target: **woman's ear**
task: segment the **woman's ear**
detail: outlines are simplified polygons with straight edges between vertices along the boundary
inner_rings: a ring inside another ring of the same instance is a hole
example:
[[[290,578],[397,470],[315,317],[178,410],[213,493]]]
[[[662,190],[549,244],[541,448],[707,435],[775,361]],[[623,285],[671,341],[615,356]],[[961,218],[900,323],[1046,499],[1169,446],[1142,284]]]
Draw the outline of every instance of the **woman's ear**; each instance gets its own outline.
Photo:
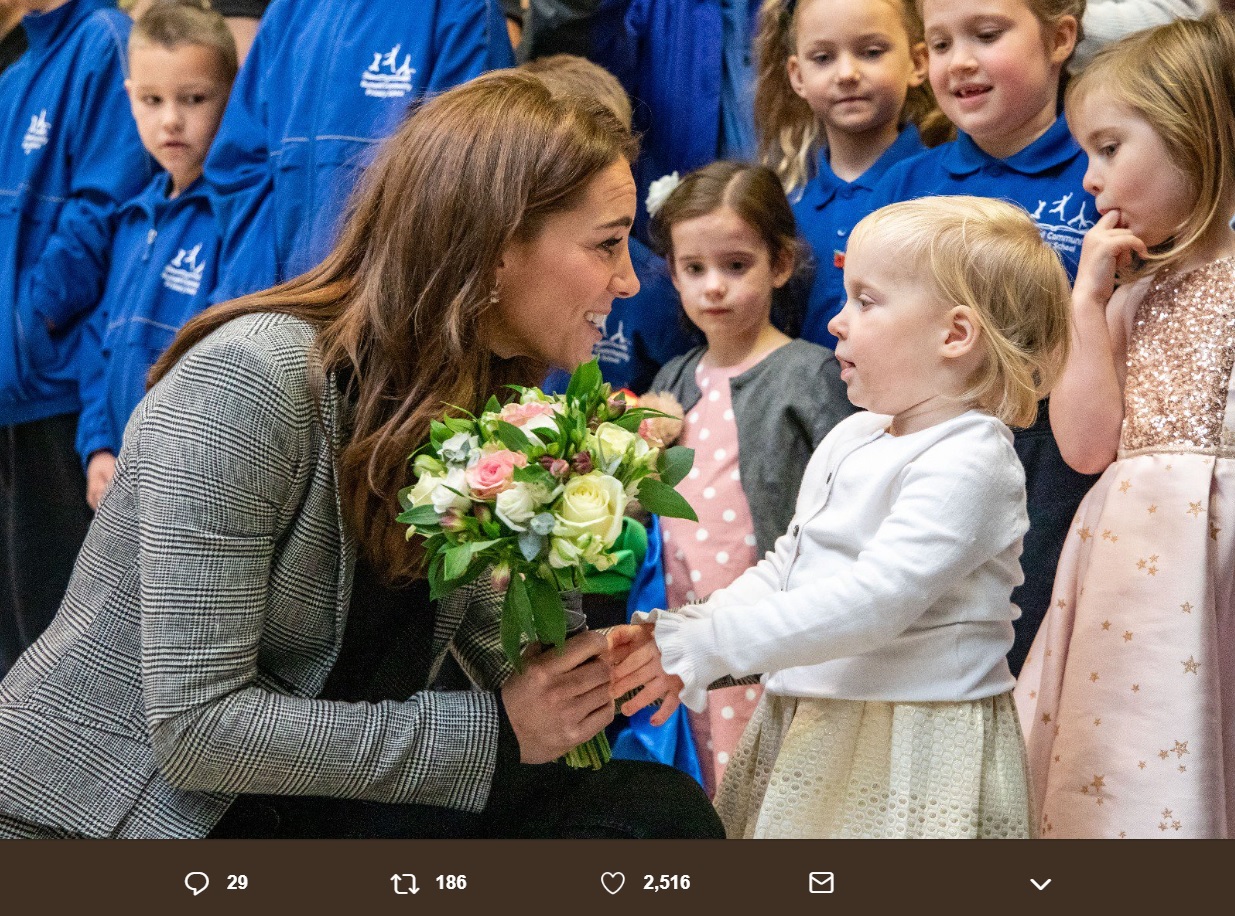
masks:
[[[940,353],[946,359],[959,359],[975,351],[981,332],[971,308],[967,306],[954,306],[947,315],[946,333]]]

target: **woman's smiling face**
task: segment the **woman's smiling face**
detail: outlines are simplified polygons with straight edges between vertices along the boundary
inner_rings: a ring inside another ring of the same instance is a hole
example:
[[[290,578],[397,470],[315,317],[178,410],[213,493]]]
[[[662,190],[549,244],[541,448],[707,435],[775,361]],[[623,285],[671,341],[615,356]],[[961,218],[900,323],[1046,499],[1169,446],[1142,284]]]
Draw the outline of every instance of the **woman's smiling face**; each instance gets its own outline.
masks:
[[[618,160],[596,176],[588,185],[577,206],[548,217],[540,231],[530,240],[512,242],[503,253],[497,279],[498,302],[486,326],[487,345],[501,357],[526,356],[568,370],[589,359],[601,335],[601,329],[616,297],[628,298],[640,290],[629,255],[628,238],[637,205],[637,192],[628,161]]]

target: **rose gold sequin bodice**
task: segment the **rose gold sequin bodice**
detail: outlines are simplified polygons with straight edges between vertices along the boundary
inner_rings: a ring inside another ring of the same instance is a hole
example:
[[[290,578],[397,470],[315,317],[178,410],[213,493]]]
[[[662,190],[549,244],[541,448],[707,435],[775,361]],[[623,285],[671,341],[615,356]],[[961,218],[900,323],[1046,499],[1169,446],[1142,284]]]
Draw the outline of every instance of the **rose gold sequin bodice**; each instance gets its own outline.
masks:
[[[1235,436],[1224,426],[1232,368],[1235,363],[1235,258],[1228,258],[1180,275],[1172,272],[1156,279],[1136,311],[1128,352],[1124,419],[1121,437],[1121,452],[1156,449],[1235,454]]]

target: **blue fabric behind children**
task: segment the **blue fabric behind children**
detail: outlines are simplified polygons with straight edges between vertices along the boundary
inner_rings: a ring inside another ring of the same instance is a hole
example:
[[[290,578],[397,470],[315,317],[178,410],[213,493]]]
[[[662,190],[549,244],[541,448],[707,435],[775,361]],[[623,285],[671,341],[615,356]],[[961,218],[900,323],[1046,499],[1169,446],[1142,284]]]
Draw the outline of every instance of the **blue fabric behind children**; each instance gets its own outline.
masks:
[[[648,707],[635,714],[613,744],[612,753],[614,758],[657,762],[677,767],[702,784],[704,778],[684,707],[679,707],[662,726],[652,726],[650,719],[657,709]],[[648,549],[631,589],[628,601],[627,619],[635,612],[668,607],[661,556],[663,547],[658,517],[653,516],[648,534]]]
[[[215,282],[219,241],[208,192],[201,177],[174,199],[167,198],[169,177],[162,173],[120,211],[105,292],[86,329],[81,364],[82,412],[78,423],[77,447],[84,464],[95,451],[105,450],[118,455],[125,424],[144,394],[147,372],[181,327],[209,304]]]
[[[837,340],[827,329],[828,322],[843,306],[845,299],[843,283],[843,253],[852,227],[869,211],[869,199],[878,181],[895,165],[925,150],[916,127],[910,124],[865,173],[849,183],[837,177],[829,164],[826,149],[821,152],[815,177],[794,197],[793,210],[800,234],[811,246],[815,261],[813,280],[800,337],[835,350]]]
[[[445,90],[491,69],[513,65],[514,59],[502,11],[495,0],[374,0],[276,0],[269,7],[231,95],[228,108],[205,167],[224,244],[215,302],[271,286],[315,266],[332,246],[351,191],[382,140],[394,131],[412,104],[424,94]]]
[[[0,317],[0,428],[78,411],[77,365],[83,318],[98,301],[106,278],[117,207],[140,191],[152,172],[149,158],[141,145],[123,85],[127,72],[126,45],[131,21],[105,0],[73,0],[61,8],[22,20],[30,42],[28,52],[0,76]]]

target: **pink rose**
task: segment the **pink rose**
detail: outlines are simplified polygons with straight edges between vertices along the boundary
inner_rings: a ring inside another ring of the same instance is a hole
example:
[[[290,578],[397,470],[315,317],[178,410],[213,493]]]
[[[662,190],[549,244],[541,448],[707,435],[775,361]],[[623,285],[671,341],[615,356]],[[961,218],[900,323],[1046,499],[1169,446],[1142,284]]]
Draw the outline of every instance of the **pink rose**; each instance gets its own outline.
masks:
[[[556,412],[551,404],[540,402],[531,402],[526,404],[516,403],[511,403],[504,406],[499,413],[500,419],[517,427],[522,427],[534,417],[550,415]]]
[[[509,488],[513,482],[513,472],[516,467],[525,467],[528,459],[522,454],[503,449],[485,454],[479,461],[466,470],[465,479],[474,498],[485,500],[493,499],[499,493]]]

